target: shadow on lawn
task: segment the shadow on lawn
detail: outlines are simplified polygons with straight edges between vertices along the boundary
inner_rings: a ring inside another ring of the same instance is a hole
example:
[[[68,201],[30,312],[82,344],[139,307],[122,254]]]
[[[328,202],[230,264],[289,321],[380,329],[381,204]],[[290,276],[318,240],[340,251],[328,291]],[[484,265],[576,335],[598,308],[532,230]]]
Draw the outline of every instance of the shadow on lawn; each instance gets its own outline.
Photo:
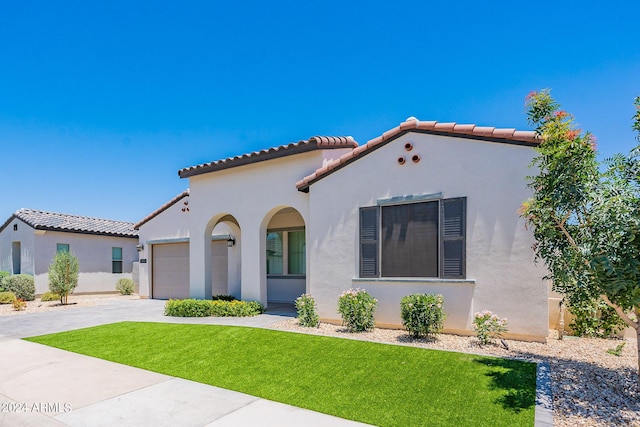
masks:
[[[502,405],[504,409],[510,410],[517,413],[523,410],[532,408],[535,404],[536,396],[536,384],[535,380],[536,372],[535,364],[523,366],[523,362],[514,360],[506,359],[483,357],[478,357],[475,362],[492,368],[486,375],[492,378],[491,388],[504,390],[505,393],[495,402]],[[533,382],[531,382],[531,376],[533,376]]]

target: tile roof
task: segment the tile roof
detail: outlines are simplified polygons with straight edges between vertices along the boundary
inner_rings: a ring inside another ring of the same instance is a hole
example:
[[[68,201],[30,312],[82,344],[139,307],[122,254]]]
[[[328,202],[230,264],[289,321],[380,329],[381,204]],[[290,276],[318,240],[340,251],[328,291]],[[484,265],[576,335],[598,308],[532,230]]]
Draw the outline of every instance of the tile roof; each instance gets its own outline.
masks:
[[[13,219],[18,218],[30,226],[38,230],[44,230],[70,232],[74,233],[137,238],[138,234],[134,227],[134,223],[113,220],[93,218],[29,209],[20,209],[13,214],[0,228],[0,232],[6,228]]]
[[[408,132],[416,132],[447,136],[454,136],[496,142],[507,143],[530,146],[535,146],[541,141],[534,131],[520,131],[510,128],[481,127],[474,124],[442,123],[435,121],[420,121],[412,116],[398,126],[385,132],[381,135],[373,139],[325,165],[296,183],[299,191],[307,192],[310,185],[327,175],[335,171]]]
[[[235,167],[244,165],[305,152],[321,149],[354,148],[358,146],[357,142],[350,136],[314,136],[307,140],[303,140],[293,143],[241,155],[207,163],[185,168],[178,171],[179,178],[185,178],[201,174]]]
[[[134,225],[134,229],[137,230],[144,224],[157,216],[177,203],[184,198],[189,196],[189,189],[188,189],[179,194],[143,219],[135,224]]]

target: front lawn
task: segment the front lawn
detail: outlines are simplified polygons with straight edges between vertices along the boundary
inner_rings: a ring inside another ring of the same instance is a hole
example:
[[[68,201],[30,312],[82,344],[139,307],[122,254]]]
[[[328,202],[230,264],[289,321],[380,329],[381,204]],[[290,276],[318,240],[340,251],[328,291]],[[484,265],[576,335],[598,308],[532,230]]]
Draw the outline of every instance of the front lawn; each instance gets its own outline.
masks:
[[[357,421],[383,426],[533,426],[534,420],[536,365],[531,363],[481,356],[253,328],[206,325],[123,322],[114,324],[30,338],[28,340],[132,366],[242,392],[252,395]]]

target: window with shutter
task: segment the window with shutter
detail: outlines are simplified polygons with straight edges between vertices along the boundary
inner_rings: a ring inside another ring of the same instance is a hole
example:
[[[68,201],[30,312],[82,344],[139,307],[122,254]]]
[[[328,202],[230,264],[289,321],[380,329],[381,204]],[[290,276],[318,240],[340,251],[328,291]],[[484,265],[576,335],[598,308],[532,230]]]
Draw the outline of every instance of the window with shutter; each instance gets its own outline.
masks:
[[[465,250],[466,246],[465,242],[466,228],[466,197],[461,198],[447,199],[441,201],[441,216],[442,220],[441,233],[441,272],[440,276],[444,278],[465,278]]]
[[[360,208],[360,277],[378,277],[378,226],[379,228],[378,213],[379,209],[376,205],[375,207],[368,207]]]

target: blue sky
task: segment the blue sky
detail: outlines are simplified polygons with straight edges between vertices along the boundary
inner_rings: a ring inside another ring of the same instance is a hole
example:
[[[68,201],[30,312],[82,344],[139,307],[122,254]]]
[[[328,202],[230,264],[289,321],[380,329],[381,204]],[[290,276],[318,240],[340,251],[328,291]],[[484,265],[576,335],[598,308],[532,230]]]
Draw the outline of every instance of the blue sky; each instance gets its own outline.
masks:
[[[596,134],[601,157],[630,150],[637,143],[630,127],[634,97],[640,95],[640,48],[637,44],[639,1],[434,2],[426,1],[175,1],[16,1],[0,0],[0,145],[2,149],[0,222],[22,207],[133,221],[138,221],[187,187],[189,181],[179,179],[176,172],[184,167],[320,135],[352,135],[360,144],[397,125],[408,117],[529,130],[523,108],[524,97],[532,90],[547,88],[580,125]]]

